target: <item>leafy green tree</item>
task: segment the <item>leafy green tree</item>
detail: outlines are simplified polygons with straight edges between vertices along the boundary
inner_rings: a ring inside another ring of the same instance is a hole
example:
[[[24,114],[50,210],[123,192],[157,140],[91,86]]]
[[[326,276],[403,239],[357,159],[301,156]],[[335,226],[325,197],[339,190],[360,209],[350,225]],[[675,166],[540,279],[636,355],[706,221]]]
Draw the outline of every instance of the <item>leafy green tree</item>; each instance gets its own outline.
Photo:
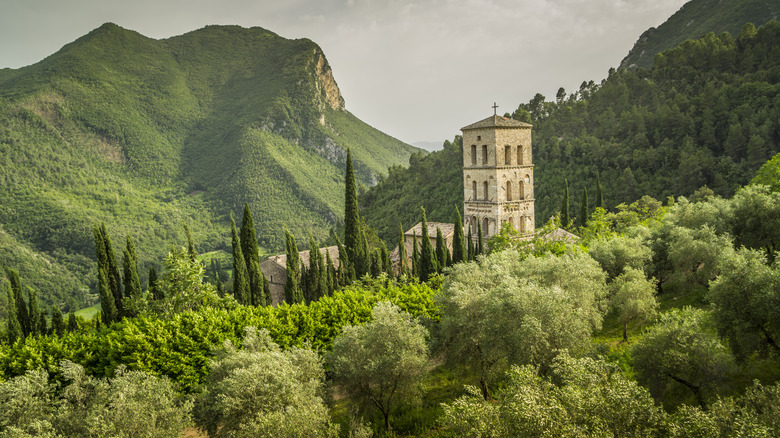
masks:
[[[777,264],[767,265],[766,260],[761,253],[755,250],[745,249],[736,250],[728,249],[722,253],[719,260],[720,276],[711,283],[708,297],[713,305],[713,318],[719,333],[729,340],[729,345],[737,358],[746,359],[753,353],[779,355],[780,351],[780,316],[777,311],[780,305],[780,268]]]
[[[630,322],[644,322],[652,320],[657,314],[658,303],[655,297],[656,286],[654,281],[647,279],[643,271],[628,267],[624,272],[614,279],[610,285],[611,293],[611,307],[617,312],[618,320],[623,326],[623,340],[628,341],[627,327]]]
[[[757,185],[752,185],[743,188],[735,194],[732,200],[732,233],[735,237],[735,244],[753,248],[762,248],[766,253],[767,263],[774,263],[775,255],[780,245],[780,192],[771,192],[767,186]]]
[[[635,382],[627,378],[615,366],[601,360],[586,358],[574,359],[564,352],[552,364],[550,376],[539,376],[536,369],[529,365],[512,367],[507,374],[507,382],[496,395],[497,401],[485,401],[476,388],[467,387],[468,394],[443,405],[444,412],[440,420],[444,437],[480,436],[485,437],[521,436],[526,437],[571,436],[659,436],[664,430],[666,416],[662,409],[656,406],[650,394]]]
[[[145,303],[138,273],[138,260],[133,242],[129,236],[127,236],[127,243],[123,253],[124,288],[125,294],[125,305],[128,316],[137,316]]]
[[[603,272],[595,261],[585,254],[568,254],[558,257],[530,257],[523,259],[517,251],[506,250],[483,257],[478,263],[455,265],[445,282],[438,300],[441,313],[441,327],[446,358],[453,363],[474,364],[478,369],[482,394],[486,400],[490,395],[488,384],[506,371],[509,364],[532,364],[547,369],[560,350],[567,349],[573,354],[582,353],[588,348],[592,331],[600,328],[602,319],[602,303],[606,295],[606,286]]]
[[[634,360],[634,367],[639,381],[648,387],[651,393],[665,404],[673,406],[679,393],[674,391],[683,388],[702,408],[707,409],[707,400],[718,393],[726,375],[731,370],[733,363],[727,349],[718,338],[706,312],[689,308],[662,313],[658,323],[650,328],[644,336],[631,350]]]
[[[4,382],[0,383],[0,432],[3,436],[16,437],[35,437],[58,438],[64,436],[57,433],[53,425],[55,412],[54,407],[54,385],[48,381],[48,373],[44,370],[31,371]]]
[[[569,207],[569,196],[568,181],[566,178],[565,182],[563,198],[560,213],[561,211],[561,225],[564,229],[568,228],[570,224]]]
[[[364,407],[375,407],[381,411],[384,417],[385,429],[389,432],[391,428],[390,417],[400,402],[414,397],[419,391],[419,384],[428,364],[428,350],[426,342],[427,330],[413,320],[409,314],[402,311],[396,306],[387,302],[379,302],[372,311],[372,320],[364,325],[346,326],[338,337],[334,341],[332,353],[328,356],[336,384],[349,396],[352,401]]]
[[[258,330],[247,326],[242,344],[243,349],[239,350],[228,340],[212,362],[204,391],[197,398],[194,410],[196,425],[211,437],[338,437],[338,428],[331,423],[327,407],[322,399],[325,375],[319,355],[308,349],[292,348],[284,351],[271,340],[267,330]]]
[[[159,316],[170,316],[184,311],[195,310],[203,307],[216,306],[219,298],[213,285],[203,282],[204,274],[204,269],[198,260],[193,261],[189,256],[189,252],[185,252],[183,248],[172,247],[164,261],[164,270],[160,285],[163,291],[164,299],[154,302],[154,308]]]
[[[648,269],[653,255],[652,251],[647,245],[644,239],[640,236],[633,237],[625,235],[618,235],[599,238],[591,242],[589,248],[589,254],[600,264],[602,268],[608,275],[610,279],[616,278],[629,268],[639,270],[643,270]]]
[[[422,282],[426,281],[437,272],[435,257],[433,248],[430,242],[428,226],[424,208],[421,208],[422,212],[422,228],[421,245],[419,265],[419,277]]]
[[[299,284],[301,275],[300,273],[301,265],[298,248],[294,236],[287,230],[285,230],[287,245],[286,272],[285,295],[285,300],[288,304],[301,303],[305,302],[301,288]]]
[[[233,251],[233,294],[237,302],[245,305],[250,304],[251,298],[250,280],[247,266],[246,265],[246,259],[243,255],[240,238],[237,231],[235,222],[231,216],[232,249]]]
[[[463,230],[463,220],[457,206],[455,206],[456,214],[456,220],[454,224],[455,226],[453,238],[452,263],[454,264],[462,262],[467,259],[468,256],[465,244]]]
[[[750,185],[764,185],[769,186],[771,191],[776,192],[780,192],[780,152],[761,166],[754,177],[751,181]]]

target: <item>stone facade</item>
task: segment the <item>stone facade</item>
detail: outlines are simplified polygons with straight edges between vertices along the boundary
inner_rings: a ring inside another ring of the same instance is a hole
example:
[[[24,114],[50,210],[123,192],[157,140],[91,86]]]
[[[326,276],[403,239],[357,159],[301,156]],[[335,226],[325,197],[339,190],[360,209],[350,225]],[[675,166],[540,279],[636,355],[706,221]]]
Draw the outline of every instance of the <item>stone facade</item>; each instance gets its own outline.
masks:
[[[470,225],[473,238],[477,240],[477,223],[482,224],[483,237],[490,237],[498,233],[504,223],[509,223],[521,234],[527,236],[533,235],[535,224],[531,131],[532,125],[495,115],[462,128],[463,136],[464,226],[467,235]]]
[[[286,284],[286,274],[287,254],[281,254],[269,257],[261,263],[261,270],[268,280],[272,297],[272,305],[275,306],[285,301],[284,289]],[[319,250],[325,260],[326,252],[330,254],[331,259],[335,268],[339,269],[339,252],[337,246],[322,247]],[[302,266],[309,267],[310,250],[299,251],[299,257]]]
[[[450,256],[452,255],[454,233],[455,229],[453,223],[428,222],[428,237],[432,247],[436,249],[437,228],[441,230],[444,241]],[[421,249],[422,229],[422,222],[419,222],[404,233],[405,250],[407,257],[406,263],[407,267],[411,269],[412,251],[416,234],[417,247],[418,253]],[[393,268],[396,274],[400,271],[400,251],[397,245],[389,255],[389,257],[393,263]]]

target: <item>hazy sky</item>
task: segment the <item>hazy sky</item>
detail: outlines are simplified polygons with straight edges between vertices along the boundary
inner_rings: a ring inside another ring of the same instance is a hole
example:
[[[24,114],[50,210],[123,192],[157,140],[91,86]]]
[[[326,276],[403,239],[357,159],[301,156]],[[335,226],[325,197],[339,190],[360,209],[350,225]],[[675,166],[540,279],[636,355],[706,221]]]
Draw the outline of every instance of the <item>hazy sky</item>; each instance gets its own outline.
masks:
[[[644,30],[662,23],[688,0],[383,0],[219,0],[0,0],[0,67],[18,68],[38,61],[108,20],[152,38],[164,38],[189,32],[209,24],[237,24],[245,27],[260,26],[288,38],[310,38],[322,47],[330,63],[348,110],[369,124],[404,141],[442,141],[460,133],[459,128],[491,115],[493,101],[499,103],[498,113],[510,112],[539,92],[551,99],[561,85],[569,92],[576,90],[583,80],[601,81],[610,67],[616,67]]]

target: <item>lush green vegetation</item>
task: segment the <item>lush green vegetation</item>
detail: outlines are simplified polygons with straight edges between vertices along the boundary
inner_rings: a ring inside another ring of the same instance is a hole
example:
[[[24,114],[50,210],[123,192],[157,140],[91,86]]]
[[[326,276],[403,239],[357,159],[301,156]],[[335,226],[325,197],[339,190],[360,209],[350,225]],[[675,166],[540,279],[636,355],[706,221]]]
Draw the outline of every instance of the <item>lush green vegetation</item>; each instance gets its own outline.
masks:
[[[614,71],[600,84],[584,81],[579,90],[569,95],[561,88],[555,101],[547,101],[540,93],[509,116],[534,124],[535,203],[537,224],[541,224],[561,210],[566,179],[572,196],[570,208],[573,225],[580,226],[578,196],[586,189],[595,194],[598,175],[603,189],[604,207],[610,209],[648,195],[662,200],[670,196],[690,196],[699,188],[706,185],[721,196],[731,196],[736,188],[748,183],[762,164],[780,151],[780,107],[778,97],[780,76],[780,23],[772,21],[757,30],[748,25],[736,40],[727,34],[708,34],[698,40],[687,42],[658,56],[655,66],[651,70]],[[409,169],[394,168],[388,178],[361,196],[368,224],[377,228],[384,239],[393,239],[400,220],[406,226],[415,223],[419,206],[424,204],[431,220],[452,222],[454,214],[450,205],[462,202],[461,157],[453,144],[411,163]]]
[[[92,224],[106,222],[113,242],[123,242],[129,235],[136,245],[142,284],[151,265],[158,267],[170,244],[186,242],[182,223],[189,224],[200,252],[229,249],[229,213],[239,216],[246,202],[252,208],[262,254],[283,249],[284,226],[301,239],[311,232],[320,240],[343,220],[343,185],[346,148],[352,148],[357,180],[370,185],[392,165],[403,164],[415,149],[368,126],[344,109],[322,50],[309,39],[288,40],[264,29],[217,25],[165,40],[154,40],[109,23],[72,42],[39,63],[16,70],[4,70],[0,77],[0,251],[3,267],[18,269],[29,285],[39,290],[42,303],[66,308],[92,305],[98,290]]]
[[[707,33],[712,32],[719,34],[726,31],[735,36],[739,33],[744,23],[751,22],[758,26],[762,25],[771,19],[776,19],[780,14],[780,6],[775,2],[769,2],[761,0],[735,0],[726,2],[715,0],[693,0],[686,3],[674,14],[662,24],[656,28],[651,28],[643,33],[628,54],[621,62],[621,67],[628,67],[635,64],[640,67],[647,68],[652,67],[654,58],[657,54],[674,47],[686,40],[694,40]]]

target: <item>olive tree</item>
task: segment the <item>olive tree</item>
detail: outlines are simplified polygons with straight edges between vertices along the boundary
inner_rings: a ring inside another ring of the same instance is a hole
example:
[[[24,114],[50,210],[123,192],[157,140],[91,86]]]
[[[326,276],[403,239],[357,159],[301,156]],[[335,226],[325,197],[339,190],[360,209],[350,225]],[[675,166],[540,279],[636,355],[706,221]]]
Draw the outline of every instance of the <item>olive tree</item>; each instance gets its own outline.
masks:
[[[649,392],[627,377],[616,367],[603,361],[590,358],[575,359],[563,353],[552,362],[550,376],[539,376],[535,368],[529,365],[512,367],[508,373],[506,385],[496,394],[497,402],[485,401],[476,388],[466,387],[469,394],[443,406],[443,414],[440,419],[443,435],[450,437],[495,437],[518,436],[527,437],[574,436],[655,436],[664,427],[665,413],[656,406]]]
[[[758,250],[743,249],[739,250],[728,249],[721,254],[719,266],[721,274],[711,285],[708,297],[714,306],[713,318],[720,334],[729,339],[729,344],[734,354],[742,360],[755,352],[765,356],[770,353],[777,355],[780,351],[780,311],[780,266],[776,263],[771,266],[767,265],[764,255]]]
[[[649,321],[656,316],[658,303],[655,297],[656,286],[654,280],[648,280],[642,271],[632,268],[628,268],[611,282],[610,287],[612,292],[611,305],[623,327],[623,340],[628,341],[627,328],[629,323]]]
[[[635,370],[640,383],[646,385],[654,396],[668,404],[672,404],[674,391],[684,388],[702,408],[706,408],[708,398],[716,394],[725,381],[725,377],[732,368],[733,362],[727,349],[716,335],[706,311],[689,308],[673,310],[662,315],[658,323],[648,329],[645,335],[632,349]]]
[[[543,373],[561,349],[567,349],[574,354],[582,353],[589,347],[591,333],[601,325],[603,311],[601,305],[606,294],[605,275],[596,262],[586,254],[568,254],[560,256],[529,257],[522,261],[517,251],[507,250],[484,257],[477,263],[455,265],[438,298],[442,316],[441,327],[445,355],[450,362],[477,366],[483,398],[489,398],[488,382],[501,375],[513,364],[531,364],[541,366]]]
[[[418,392],[420,380],[428,366],[427,330],[412,319],[410,315],[389,302],[378,302],[372,311],[372,320],[364,325],[345,327],[340,335],[334,339],[332,351],[329,358],[335,384],[354,402],[363,407],[372,406],[378,409],[382,413],[386,430],[391,430],[390,417],[395,407],[404,399],[413,399]]]
[[[324,372],[320,358],[315,352],[307,349],[294,348],[284,351],[270,339],[269,331],[246,327],[243,342],[243,349],[239,350],[228,340],[211,363],[211,371],[206,380],[205,388],[196,400],[194,413],[197,426],[213,437],[327,437],[338,435],[338,428],[330,422],[327,409],[322,398]]]
[[[619,276],[626,268],[630,268],[643,270],[650,264],[652,256],[652,252],[641,237],[632,237],[621,235],[612,237],[603,237],[595,240],[590,244],[589,253],[601,266],[604,271],[612,278]]]

